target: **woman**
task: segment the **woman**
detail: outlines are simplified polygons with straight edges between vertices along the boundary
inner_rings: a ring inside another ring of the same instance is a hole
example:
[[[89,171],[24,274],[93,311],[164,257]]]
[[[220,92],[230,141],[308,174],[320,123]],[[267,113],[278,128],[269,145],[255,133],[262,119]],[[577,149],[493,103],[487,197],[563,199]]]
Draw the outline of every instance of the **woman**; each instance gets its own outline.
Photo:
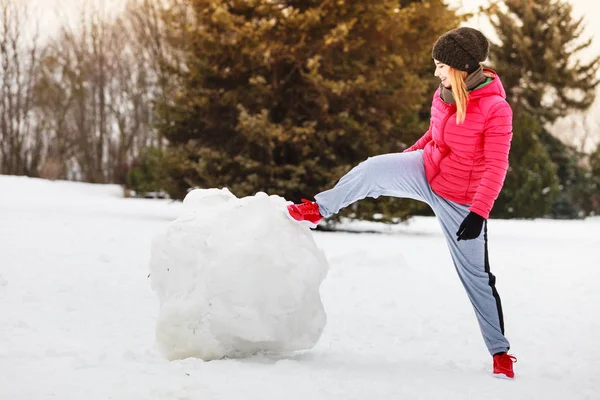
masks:
[[[328,217],[356,201],[369,197],[390,196],[420,200],[430,204],[442,227],[458,274],[474,307],[486,346],[493,357],[493,374],[498,377],[514,379],[513,364],[517,359],[507,353],[510,345],[504,334],[503,317],[500,299],[495,287],[495,276],[490,272],[487,250],[487,221],[494,202],[502,188],[508,166],[508,156],[512,134],[512,111],[505,99],[506,95],[499,77],[494,71],[482,68],[481,63],[487,59],[489,43],[483,34],[475,29],[463,27],[447,32],[436,41],[432,53],[435,65],[435,75],[442,81],[433,98],[430,127],[423,137],[402,153],[387,154],[369,158],[355,167],[338,181],[335,187],[315,196],[315,202],[303,200],[303,204],[287,206],[287,213],[290,218],[314,228],[323,217]]]

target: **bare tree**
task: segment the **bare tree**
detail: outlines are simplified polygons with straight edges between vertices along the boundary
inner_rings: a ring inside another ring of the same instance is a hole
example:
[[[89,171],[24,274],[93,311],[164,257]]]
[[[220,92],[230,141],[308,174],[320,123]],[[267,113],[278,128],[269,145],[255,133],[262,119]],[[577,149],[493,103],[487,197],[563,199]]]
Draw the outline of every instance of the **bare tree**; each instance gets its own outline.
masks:
[[[124,183],[128,172],[141,150],[149,146],[161,147],[164,143],[153,126],[155,101],[164,102],[170,95],[172,68],[178,61],[177,49],[169,47],[166,16],[185,10],[185,2],[181,0],[129,0],[123,13],[118,16],[106,14],[101,6],[86,4],[75,24],[65,17],[57,34],[40,47],[38,32],[24,34],[22,30],[29,15],[27,7],[17,0],[0,0],[0,173],[35,175],[52,178],[71,179],[102,183]]]
[[[128,171],[141,148],[147,147],[154,139],[154,135],[150,126],[152,118],[152,84],[148,77],[147,66],[144,60],[136,57],[136,43],[127,42],[130,33],[123,27],[123,21],[119,20],[113,26],[111,34],[111,43],[128,43],[124,46],[113,47],[109,53],[111,78],[109,94],[111,100],[109,108],[113,129],[109,142],[108,154],[109,174],[111,181],[124,182]]]
[[[169,91],[172,75],[172,70],[181,58],[178,49],[172,48],[169,44],[173,31],[172,27],[173,21],[166,23],[165,18],[171,17],[183,25],[188,18],[192,18],[192,14],[188,12],[188,4],[180,0],[129,0],[123,17],[124,28],[135,38],[136,44],[133,49],[137,58],[146,70],[148,79],[151,84],[152,99],[164,104],[170,95]],[[164,140],[156,133],[149,144],[155,147],[162,148]],[[181,28],[178,33],[186,33]]]
[[[0,0],[0,173],[20,175],[37,175],[41,161],[44,144],[42,136],[42,124],[37,124],[34,112],[35,104],[33,94],[33,89],[36,83],[36,74],[40,57],[39,38],[39,31],[37,23],[33,20],[26,3],[13,0]],[[28,29],[33,27],[32,32]]]
[[[45,141],[47,145],[40,175],[45,178],[62,179],[68,179],[69,162],[74,158],[75,151],[74,130],[75,121],[70,117],[75,106],[75,93],[72,89],[76,75],[73,67],[72,54],[63,51],[52,42],[46,46],[46,55],[40,64],[40,75],[35,89],[35,93],[39,122],[44,124]]]
[[[99,8],[89,5],[82,10],[77,26],[72,27],[65,21],[57,37],[47,45],[47,53],[42,63],[41,79],[36,88],[39,95],[39,108],[47,124],[48,138],[47,160],[61,164],[62,176],[93,182],[125,182],[127,172],[142,149],[149,146],[160,147],[163,142],[152,127],[153,105],[156,99],[163,99],[169,83],[168,59],[173,59],[165,38],[167,30],[162,15],[169,4],[177,4],[174,0],[145,1],[129,1],[123,14],[112,19]]]

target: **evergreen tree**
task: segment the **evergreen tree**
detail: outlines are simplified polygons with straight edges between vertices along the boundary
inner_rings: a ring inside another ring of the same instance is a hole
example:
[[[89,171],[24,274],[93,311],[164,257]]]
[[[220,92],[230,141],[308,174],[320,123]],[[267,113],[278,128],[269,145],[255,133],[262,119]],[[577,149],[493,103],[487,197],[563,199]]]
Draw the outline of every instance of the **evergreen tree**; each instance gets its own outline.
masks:
[[[600,179],[600,143],[596,146],[596,150],[590,155],[590,162],[591,172],[593,176]]]
[[[513,126],[513,136],[509,158],[509,168],[503,189],[495,203],[492,214],[494,217],[507,218],[532,218],[548,216],[555,198],[559,190],[559,184],[556,174],[556,168],[536,134],[540,130],[537,120],[525,113],[517,112],[514,117]]]
[[[591,179],[593,183],[593,193],[590,199],[592,210],[590,214],[596,215],[600,215],[600,142],[596,149],[590,156],[590,171]]]
[[[500,3],[494,3],[486,10],[490,21],[495,29],[501,44],[490,44],[490,60],[502,78],[510,104],[535,116],[543,123],[552,122],[574,110],[586,110],[595,99],[595,89],[599,82],[597,72],[600,65],[600,56],[587,63],[582,63],[579,59],[581,51],[590,47],[591,39],[580,43],[584,27],[581,19],[573,19],[572,14],[572,7],[567,1],[553,0],[506,0]]]
[[[573,19],[571,5],[564,1],[550,0],[506,0],[500,3],[493,3],[486,12],[500,39],[500,44],[490,44],[490,59],[495,70],[499,73],[507,93],[507,99],[515,111],[513,141],[510,159],[511,164],[504,189],[494,211],[496,216],[535,217],[543,216],[572,217],[584,214],[589,207],[584,200],[589,192],[590,185],[586,173],[580,166],[582,159],[581,155],[567,148],[544,129],[544,125],[575,110],[584,110],[590,107],[595,97],[595,89],[599,82],[596,75],[600,62],[599,57],[586,64],[578,60],[581,51],[589,47],[591,40],[580,42],[580,37],[583,30],[582,19]]]
[[[328,188],[352,166],[372,155],[401,150],[425,132],[429,116],[419,112],[430,102],[435,84],[432,73],[431,46],[440,34],[458,24],[457,16],[441,1],[385,1],[373,2],[365,0],[310,1],[272,0],[189,0],[192,19],[171,21],[175,47],[182,49],[181,68],[176,68],[177,78],[172,97],[157,107],[162,118],[160,129],[173,149],[184,155],[177,186],[170,195],[181,198],[190,186],[211,187],[227,186],[235,194],[241,196],[263,191],[295,201]]]
[[[598,185],[598,180],[594,174],[594,154],[590,158],[590,164],[584,161],[589,158],[573,147],[565,144],[544,130],[540,136],[541,141],[548,152],[555,166],[560,185],[558,194],[548,215],[555,218],[566,218],[571,219],[584,217],[600,212],[595,196]]]

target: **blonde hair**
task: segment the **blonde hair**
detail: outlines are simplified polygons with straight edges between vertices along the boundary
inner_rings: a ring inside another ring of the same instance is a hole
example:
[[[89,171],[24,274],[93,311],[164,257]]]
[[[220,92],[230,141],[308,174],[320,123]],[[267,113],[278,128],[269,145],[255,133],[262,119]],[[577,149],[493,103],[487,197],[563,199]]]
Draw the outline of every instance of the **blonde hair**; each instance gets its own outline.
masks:
[[[465,78],[469,75],[467,72],[458,70],[453,68],[449,66],[449,76],[451,85],[451,89],[457,108],[456,124],[460,124],[463,123],[466,117],[466,112],[467,106],[469,99],[469,93],[467,89]]]

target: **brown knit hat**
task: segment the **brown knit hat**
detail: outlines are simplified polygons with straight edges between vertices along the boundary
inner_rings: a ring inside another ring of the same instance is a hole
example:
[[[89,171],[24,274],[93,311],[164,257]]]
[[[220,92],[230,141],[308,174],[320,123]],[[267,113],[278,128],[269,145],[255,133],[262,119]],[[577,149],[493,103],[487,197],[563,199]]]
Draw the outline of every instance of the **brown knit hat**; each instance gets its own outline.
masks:
[[[489,48],[489,43],[485,36],[479,31],[475,29],[466,27],[462,27],[450,31],[441,36],[436,42],[433,47],[432,54],[433,58],[456,69],[470,73],[478,69],[481,63],[487,59]]]

